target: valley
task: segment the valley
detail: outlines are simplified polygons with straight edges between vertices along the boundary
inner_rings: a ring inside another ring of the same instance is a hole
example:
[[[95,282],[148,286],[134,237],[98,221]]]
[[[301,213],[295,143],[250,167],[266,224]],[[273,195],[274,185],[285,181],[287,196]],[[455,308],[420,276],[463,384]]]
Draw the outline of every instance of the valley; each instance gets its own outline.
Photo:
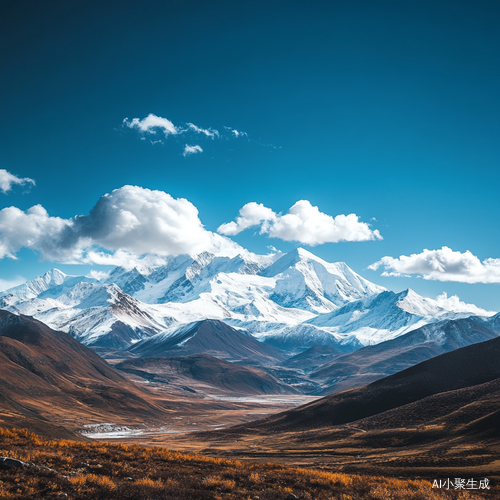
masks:
[[[2,293],[0,316],[0,427],[23,427],[46,437],[160,446],[217,458],[277,463],[354,474],[413,478],[465,474],[498,480],[500,442],[498,438],[500,315],[458,301],[438,302],[409,291],[393,293],[368,282],[341,263],[330,264],[301,249],[284,255],[223,258],[207,254],[172,258],[165,266],[154,269],[116,269],[104,280],[66,275],[56,270]]]

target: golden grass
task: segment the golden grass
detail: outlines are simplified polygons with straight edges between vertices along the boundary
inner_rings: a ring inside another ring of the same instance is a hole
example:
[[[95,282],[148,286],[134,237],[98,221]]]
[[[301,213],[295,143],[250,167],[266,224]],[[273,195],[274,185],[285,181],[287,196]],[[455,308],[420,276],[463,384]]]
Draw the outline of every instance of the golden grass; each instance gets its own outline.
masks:
[[[136,445],[101,443],[88,443],[66,440],[47,440],[24,429],[0,429],[0,455],[19,459],[35,465],[0,472],[0,498],[12,500],[35,500],[47,498],[57,498],[60,493],[66,493],[71,500],[158,500],[163,499],[190,500],[228,499],[248,500],[258,496],[260,500],[283,500],[291,493],[304,500],[477,500],[486,498],[479,493],[432,489],[431,482],[419,480],[412,481],[382,477],[372,477],[300,468],[292,468],[270,463],[262,464],[229,460],[179,452],[161,448],[147,448]],[[495,487],[488,492],[491,498],[500,498],[499,489]]]

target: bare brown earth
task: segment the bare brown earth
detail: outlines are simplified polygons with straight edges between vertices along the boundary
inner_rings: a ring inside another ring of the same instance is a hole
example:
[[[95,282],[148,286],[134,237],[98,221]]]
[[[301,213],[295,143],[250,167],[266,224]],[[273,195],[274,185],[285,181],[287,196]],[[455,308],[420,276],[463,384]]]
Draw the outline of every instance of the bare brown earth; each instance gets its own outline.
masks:
[[[66,334],[52,330],[42,323],[25,316],[17,316],[6,311],[0,311],[0,422],[4,425],[21,425],[46,435],[65,437],[78,427],[78,421],[100,419],[112,413],[121,421],[140,421],[160,416],[165,410],[151,395],[126,380],[94,353]]]
[[[500,416],[497,411],[472,423],[450,428],[446,421],[437,419],[426,425],[388,425],[383,429],[380,421],[392,415],[381,414],[378,419],[365,419],[346,424],[320,428],[315,430],[291,430],[284,432],[275,432],[255,429],[251,431],[241,425],[236,429],[224,429],[216,432],[171,434],[154,433],[130,438],[119,438],[121,442],[160,446],[222,458],[241,459],[262,462],[274,462],[293,466],[318,468],[322,470],[393,477],[422,478],[431,481],[442,478],[488,478],[495,484],[500,483],[500,442],[498,435]],[[227,412],[207,416],[207,421],[227,422]],[[483,420],[489,420],[490,431],[483,432]],[[187,418],[177,429],[186,428],[190,422]]]

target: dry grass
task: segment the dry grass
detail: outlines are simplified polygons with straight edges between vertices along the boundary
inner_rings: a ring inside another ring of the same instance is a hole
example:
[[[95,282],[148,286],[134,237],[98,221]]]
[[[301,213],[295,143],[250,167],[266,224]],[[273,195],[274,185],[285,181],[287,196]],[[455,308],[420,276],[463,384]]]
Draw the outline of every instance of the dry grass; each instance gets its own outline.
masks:
[[[292,494],[303,500],[475,500],[486,498],[480,494],[432,489],[431,484],[425,481],[410,481],[380,477],[367,477],[307,469],[291,468],[270,463],[262,464],[213,458],[194,454],[187,454],[162,448],[146,448],[136,445],[89,443],[64,440],[46,440],[25,430],[0,429],[0,455],[18,459],[34,464],[27,467],[0,471],[0,499],[34,500],[59,497],[59,493],[66,493],[68,499],[81,500],[173,500],[238,499],[281,500]],[[499,490],[491,489],[490,498],[498,498]]]

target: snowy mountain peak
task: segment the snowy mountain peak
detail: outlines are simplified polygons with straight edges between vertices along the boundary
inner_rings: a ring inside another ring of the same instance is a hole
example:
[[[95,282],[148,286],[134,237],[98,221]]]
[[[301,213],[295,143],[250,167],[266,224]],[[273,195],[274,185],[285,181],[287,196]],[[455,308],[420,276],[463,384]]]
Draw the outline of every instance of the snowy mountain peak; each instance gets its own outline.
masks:
[[[69,276],[54,268],[43,275],[0,294],[0,307],[36,317],[50,326],[70,333],[87,345],[128,346],[139,339],[160,333],[168,335],[189,323],[211,319],[224,322],[258,337],[281,344],[283,338],[296,347],[320,344],[372,344],[395,337],[411,329],[439,320],[488,313],[444,294],[435,300],[422,297],[410,289],[396,294],[363,278],[343,262],[330,263],[300,247],[286,254],[257,255],[243,249],[229,257],[206,252],[194,256],[184,255],[167,258],[155,267],[116,268],[102,281],[82,276]]]
[[[294,253],[302,260],[314,260],[322,262],[326,262],[324,260],[320,258],[308,251],[301,247],[299,247],[289,253]]]
[[[62,284],[67,276],[67,275],[58,269],[56,268],[52,268],[46,273],[41,278],[51,286],[56,285],[56,286]]]
[[[12,295],[22,300],[30,299],[36,297],[40,294],[52,288],[62,285],[70,277],[61,271],[55,268],[54,268],[45,273],[45,274],[27,282],[0,293],[0,296]]]
[[[300,247],[283,256],[259,274],[263,276],[277,279],[274,293],[270,298],[283,307],[295,307],[316,313],[327,313],[341,307],[347,303],[380,293],[386,289],[366,280],[356,273],[344,263],[329,263]]]
[[[304,249],[299,247],[285,254],[260,273],[261,276],[270,277],[275,276],[282,273],[289,268],[302,261],[307,261],[311,260],[326,264],[326,262]]]
[[[432,299],[423,297],[418,294],[410,288],[396,295],[397,297],[397,307],[409,313],[425,317],[435,317],[441,315],[447,311],[440,307],[437,302]]]

